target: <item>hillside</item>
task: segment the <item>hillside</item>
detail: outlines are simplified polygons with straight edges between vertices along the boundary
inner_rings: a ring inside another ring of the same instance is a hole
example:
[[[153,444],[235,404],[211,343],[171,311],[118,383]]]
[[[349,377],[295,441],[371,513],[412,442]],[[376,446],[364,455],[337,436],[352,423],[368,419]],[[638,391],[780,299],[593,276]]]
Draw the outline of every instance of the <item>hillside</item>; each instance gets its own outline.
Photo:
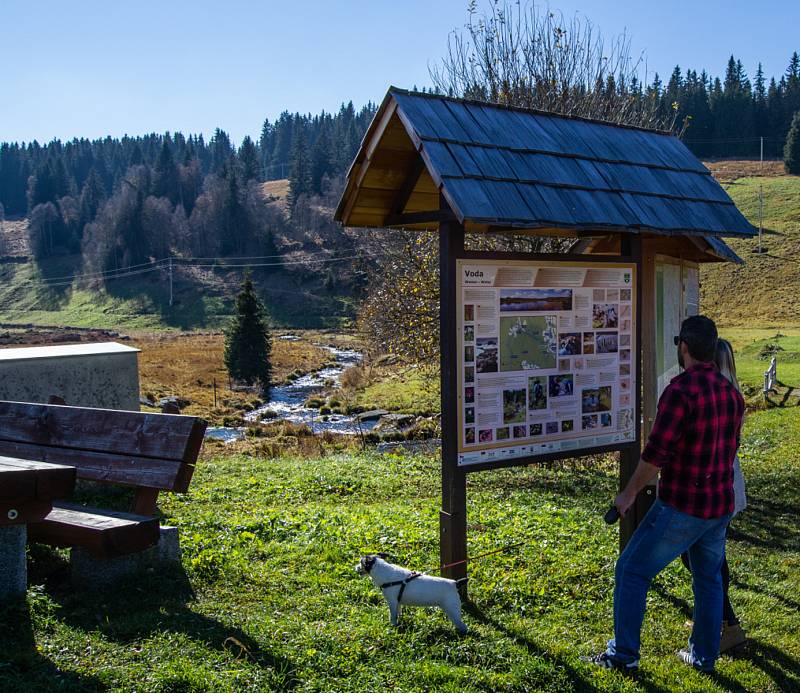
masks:
[[[81,255],[57,255],[38,264],[31,259],[27,235],[27,219],[3,221],[0,237],[0,324],[60,325],[131,330],[190,329],[219,329],[232,313],[234,298],[242,278],[243,267],[232,268],[190,266],[176,262],[173,272],[173,306],[169,306],[170,284],[167,265],[104,282],[69,279],[82,273]],[[274,326],[291,328],[338,328],[349,323],[354,313],[350,269],[338,263],[340,281],[332,283],[326,265],[314,264],[311,260],[332,258],[332,248],[341,248],[345,240],[339,230],[332,231],[332,212],[325,199],[311,198],[304,213],[302,231],[287,224],[276,238],[280,259],[254,259],[251,271]],[[262,190],[268,204],[288,217],[288,180],[264,182]],[[241,264],[248,261],[233,259],[226,264]],[[201,258],[196,264],[212,264]]]
[[[745,260],[745,265],[720,264],[706,265],[701,272],[701,302],[703,310],[722,325],[742,327],[786,327],[800,325],[800,184],[800,177],[777,175],[739,177],[723,185],[739,208],[753,224],[758,225],[759,207],[759,189],[762,184],[764,191],[763,222],[764,231],[763,242],[766,252],[760,255],[754,251],[758,248],[758,239],[737,240],[727,239],[728,244]],[[749,170],[744,166],[737,166],[736,170]],[[729,171],[734,168],[728,161]]]
[[[107,282],[105,286],[84,283],[69,284],[60,279],[80,272],[80,256],[62,256],[49,259],[40,268],[30,261],[25,220],[4,221],[2,261],[0,265],[0,323],[24,323],[152,330],[165,328],[194,329],[219,328],[231,313],[232,300],[241,278],[241,270],[176,266],[174,273],[174,306],[169,307],[169,276],[165,269]],[[759,162],[726,160],[707,163],[748,219],[758,224],[759,185],[764,185],[764,254],[756,255],[757,240],[728,240],[746,265],[710,264],[702,269],[702,308],[723,327],[771,328],[800,326],[800,265],[800,204],[800,177],[784,175],[780,162],[764,162],[763,177],[759,177]],[[331,285],[331,271],[316,265],[302,265],[303,261],[328,253],[346,238],[331,236],[330,204],[317,198],[308,206],[303,233],[277,239],[284,261],[290,263],[282,268],[256,268],[253,273],[275,325],[287,327],[340,327],[353,317],[356,305],[350,289]],[[264,199],[287,215],[288,180],[263,183]]]

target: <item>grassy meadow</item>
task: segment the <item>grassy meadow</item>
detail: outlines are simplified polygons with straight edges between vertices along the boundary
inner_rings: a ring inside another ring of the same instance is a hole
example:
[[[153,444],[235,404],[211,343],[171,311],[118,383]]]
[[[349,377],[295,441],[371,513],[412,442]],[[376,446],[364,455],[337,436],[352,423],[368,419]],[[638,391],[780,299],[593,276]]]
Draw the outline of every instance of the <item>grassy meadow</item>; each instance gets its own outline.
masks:
[[[49,326],[56,325],[155,332],[190,330],[219,330],[228,323],[233,313],[233,303],[241,283],[241,272],[234,270],[204,270],[176,265],[174,273],[174,301],[171,307],[168,275],[166,269],[115,279],[102,285],[73,282],[70,277],[81,272],[80,257],[75,254],[48,258],[40,264],[29,262],[3,264],[0,286],[0,322]],[[298,287],[295,278],[281,271],[267,275],[256,270],[255,277],[269,317],[274,325],[310,329],[342,328],[350,324],[353,313],[352,299]]]
[[[224,364],[224,337],[221,333],[207,334],[182,334],[155,333],[136,336],[129,343],[142,350],[139,356],[140,388],[142,395],[157,402],[160,397],[178,396],[187,398],[190,403],[182,412],[186,414],[201,416],[212,422],[216,422],[225,416],[234,413],[237,404],[242,404],[249,398],[230,391],[227,371]],[[331,361],[331,354],[314,343],[320,341],[331,341],[330,337],[317,333],[303,332],[299,341],[281,340],[274,334],[272,352],[273,382],[280,385],[295,375],[319,369]],[[217,407],[214,406],[214,381],[217,385]]]
[[[431,570],[437,563],[439,493],[437,457],[364,454],[272,458],[222,454],[219,446],[209,446],[186,496],[163,495],[160,506],[166,522],[179,526],[183,552],[182,570],[145,575],[108,592],[79,593],[69,589],[62,552],[33,548],[28,602],[3,613],[0,634],[0,691],[38,691],[432,691],[790,691],[800,689],[800,450],[800,409],[784,408],[758,412],[749,417],[741,454],[751,507],[736,520],[729,544],[733,600],[752,642],[739,657],[722,656],[713,678],[686,668],[674,655],[688,635],[683,623],[692,614],[690,578],[678,561],[658,577],[651,592],[643,634],[642,677],[639,684],[579,662],[579,656],[600,650],[611,631],[611,593],[618,534],[602,522],[602,514],[615,491],[617,472],[612,459],[596,459],[574,466],[537,467],[479,474],[469,477],[470,551],[473,555],[523,540],[524,546],[476,562],[471,569],[470,604],[465,617],[471,633],[459,638],[439,610],[409,609],[394,630],[379,591],[352,570],[360,554],[383,549],[411,568]]]
[[[726,242],[746,261],[744,265],[717,263],[703,265],[701,272],[701,304],[705,312],[722,325],[751,328],[793,327],[800,326],[800,303],[797,298],[800,287],[800,267],[797,260],[800,255],[800,177],[795,176],[740,178],[725,185],[725,189],[749,221],[758,226],[759,190],[763,184],[764,196],[763,218],[765,254],[753,253],[758,245],[758,239],[726,239]]]
[[[260,434],[230,445],[207,440],[188,495],[162,494],[159,505],[165,523],[179,527],[183,554],[180,568],[143,574],[108,591],[79,592],[70,587],[66,552],[33,545],[29,551],[30,587],[25,601],[0,610],[0,692],[101,691],[165,692],[184,691],[622,691],[799,691],[800,675],[800,405],[800,352],[799,274],[794,260],[800,250],[800,177],[742,178],[732,174],[725,187],[750,220],[757,222],[758,187],[764,184],[767,255],[753,255],[754,240],[729,242],[748,264],[705,266],[702,271],[702,308],[719,322],[721,334],[732,341],[750,409],[740,452],[750,507],[734,521],[728,544],[732,600],[751,642],[740,654],[720,658],[715,676],[699,674],[680,663],[674,653],[686,643],[692,600],[690,577],[678,561],[658,576],[648,598],[639,683],[582,663],[579,656],[600,651],[611,632],[613,573],[618,534],[601,519],[616,490],[619,469],[613,456],[469,476],[469,554],[474,555],[519,542],[524,545],[474,563],[470,569],[469,635],[460,637],[438,609],[409,609],[394,630],[380,592],[353,569],[361,553],[386,551],[409,568],[432,571],[437,564],[440,469],[437,454],[377,453],[357,440],[313,435],[305,428],[270,423]],[[228,392],[220,334],[165,334],[165,327],[216,329],[231,306],[223,284],[189,306],[190,285],[183,287],[185,302],[168,311],[162,280],[123,282],[100,296],[72,287],[42,294],[25,285],[31,266],[19,266],[0,287],[0,321],[131,329],[140,348],[142,395],[188,397],[186,412],[218,422],[241,409],[249,395]],[[347,372],[343,399],[351,406],[426,415],[439,410],[438,375],[383,359]],[[317,345],[335,339],[330,333],[304,332],[300,342],[274,340],[275,384],[324,365],[331,356]],[[765,401],[760,390],[771,353],[777,353],[780,388]],[[213,407],[213,379],[218,385],[219,406]],[[49,277],[70,274],[52,266]]]

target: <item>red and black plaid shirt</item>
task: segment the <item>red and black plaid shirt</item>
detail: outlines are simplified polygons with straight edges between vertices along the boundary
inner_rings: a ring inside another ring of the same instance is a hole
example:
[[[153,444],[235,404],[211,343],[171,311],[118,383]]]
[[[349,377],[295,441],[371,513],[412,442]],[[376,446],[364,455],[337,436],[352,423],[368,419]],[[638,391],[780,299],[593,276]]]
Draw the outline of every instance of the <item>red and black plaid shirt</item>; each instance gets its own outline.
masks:
[[[657,495],[666,503],[685,513],[705,519],[720,517],[734,510],[733,464],[738,446],[744,407],[743,398],[733,385],[710,362],[693,366],[674,378],[659,398],[657,417],[641,457],[645,461],[661,469]]]

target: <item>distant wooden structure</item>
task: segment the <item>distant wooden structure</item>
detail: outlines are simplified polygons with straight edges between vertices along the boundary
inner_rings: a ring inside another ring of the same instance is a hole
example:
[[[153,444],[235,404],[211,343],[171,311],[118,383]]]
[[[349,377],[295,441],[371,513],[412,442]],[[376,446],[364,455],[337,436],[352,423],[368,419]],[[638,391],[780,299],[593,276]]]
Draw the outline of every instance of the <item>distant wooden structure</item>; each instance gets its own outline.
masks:
[[[741,262],[719,236],[751,236],[756,233],[712,175],[678,139],[668,134],[583,119],[390,88],[367,132],[347,177],[346,187],[334,217],[344,225],[439,231],[440,251],[443,504],[441,518],[441,559],[443,564],[466,560],[466,470],[457,464],[456,260],[482,256],[464,249],[466,232],[575,237],[570,254],[546,257],[564,261],[595,256],[634,263],[639,270],[636,295],[637,353],[636,434],[635,443],[620,447],[620,484],[626,483],[638,461],[641,446],[654,420],[658,394],[675,360],[671,329],[685,316],[699,310],[699,262]],[[620,539],[623,546],[655,497],[649,488],[621,524]],[[466,566],[462,562],[448,571],[451,577],[465,576]]]

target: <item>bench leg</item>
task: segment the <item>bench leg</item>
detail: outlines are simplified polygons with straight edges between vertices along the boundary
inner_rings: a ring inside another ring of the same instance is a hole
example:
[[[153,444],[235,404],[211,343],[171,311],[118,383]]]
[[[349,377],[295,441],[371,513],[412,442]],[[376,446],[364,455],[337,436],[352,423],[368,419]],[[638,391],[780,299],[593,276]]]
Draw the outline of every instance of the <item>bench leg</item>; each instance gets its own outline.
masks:
[[[27,534],[26,525],[21,524],[0,527],[0,602],[17,598],[25,594],[27,589],[26,540]]]
[[[172,565],[179,565],[181,557],[177,527],[163,526],[160,529],[160,538],[158,544],[142,552],[108,559],[96,558],[84,549],[78,548],[71,549],[70,556],[71,576],[73,587],[77,589],[91,589],[114,585],[117,580],[123,579],[145,570],[163,568]]]

